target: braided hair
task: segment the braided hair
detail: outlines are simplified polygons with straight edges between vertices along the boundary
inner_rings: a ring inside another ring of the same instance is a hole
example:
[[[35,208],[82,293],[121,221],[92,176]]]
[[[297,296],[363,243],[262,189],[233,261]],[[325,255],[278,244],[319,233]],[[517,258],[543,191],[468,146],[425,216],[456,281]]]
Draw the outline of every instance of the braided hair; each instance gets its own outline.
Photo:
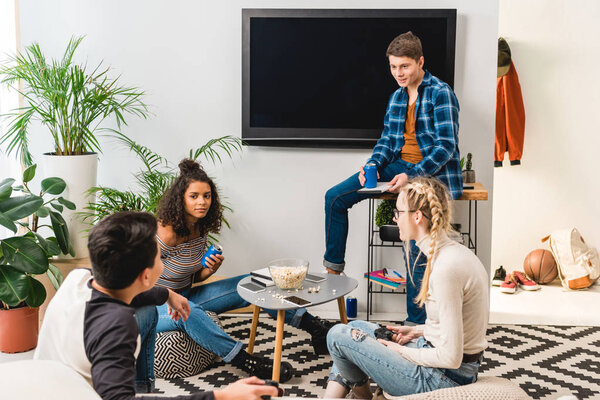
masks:
[[[451,223],[452,219],[452,211],[450,194],[446,186],[440,180],[430,177],[418,177],[412,179],[405,185],[401,189],[400,193],[405,193],[407,205],[410,210],[420,210],[428,223],[427,229],[431,240],[429,251],[427,258],[427,263],[420,291],[414,301],[420,306],[423,306],[427,298],[429,287],[429,281],[432,270],[432,265],[437,254],[438,248],[438,240],[441,233],[449,233],[452,229]],[[408,271],[412,278],[411,268],[407,268]]]
[[[222,207],[216,186],[212,180],[195,160],[185,159],[179,163],[180,175],[175,179],[170,187],[161,198],[157,217],[160,222],[165,225],[171,225],[174,231],[178,237],[185,237],[191,234],[190,230],[186,223],[186,215],[184,199],[185,192],[190,184],[196,181],[208,183],[211,189],[211,204],[206,216],[198,220],[195,225],[195,229],[203,236],[209,233],[217,233],[220,231],[222,219]]]

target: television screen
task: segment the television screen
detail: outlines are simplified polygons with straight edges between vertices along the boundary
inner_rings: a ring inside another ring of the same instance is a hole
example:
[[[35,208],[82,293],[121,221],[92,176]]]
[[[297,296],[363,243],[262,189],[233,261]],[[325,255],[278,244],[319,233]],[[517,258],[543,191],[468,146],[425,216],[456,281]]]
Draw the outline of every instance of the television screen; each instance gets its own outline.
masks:
[[[454,63],[456,10],[414,10],[337,10],[243,9],[243,21],[243,109],[242,138],[251,145],[281,146],[372,147],[380,136],[388,98],[399,87],[390,74],[386,50],[390,42],[399,34],[410,30],[420,38],[423,46],[426,69],[453,87],[454,80]]]

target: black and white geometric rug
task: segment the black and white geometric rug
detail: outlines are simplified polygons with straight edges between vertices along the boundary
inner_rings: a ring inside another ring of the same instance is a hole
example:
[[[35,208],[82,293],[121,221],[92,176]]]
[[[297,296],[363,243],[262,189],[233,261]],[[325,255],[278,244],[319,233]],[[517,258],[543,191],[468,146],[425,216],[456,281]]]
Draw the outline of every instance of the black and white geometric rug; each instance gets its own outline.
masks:
[[[600,327],[578,327],[491,325],[487,333],[489,346],[485,354],[485,360],[480,370],[481,376],[496,376],[506,378],[516,383],[535,399],[555,399],[561,395],[571,394],[580,399],[600,399]],[[283,343],[283,360],[290,362],[297,371],[296,376],[282,386],[287,396],[314,398],[322,397],[331,365],[331,359],[328,355],[319,357],[313,353],[309,334],[286,325]],[[157,379],[156,385],[158,392],[173,396],[224,387],[245,375],[242,371],[221,361],[217,361],[201,374],[183,379]],[[255,345],[255,354],[272,358],[275,333],[275,321],[261,314]],[[224,329],[234,338],[247,344],[251,317],[220,316]]]

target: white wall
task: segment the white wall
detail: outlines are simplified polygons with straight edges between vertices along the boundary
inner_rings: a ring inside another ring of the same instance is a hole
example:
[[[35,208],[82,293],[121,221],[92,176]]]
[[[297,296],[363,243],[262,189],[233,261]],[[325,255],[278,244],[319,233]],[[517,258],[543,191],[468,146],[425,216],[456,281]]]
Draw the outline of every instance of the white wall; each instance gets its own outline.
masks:
[[[22,0],[22,44],[38,41],[50,55],[60,55],[70,35],[87,35],[81,50],[91,65],[102,59],[113,65],[125,82],[141,86],[146,90],[155,115],[148,121],[131,121],[127,134],[175,161],[183,157],[189,148],[199,146],[211,138],[228,134],[241,135],[241,8],[399,8],[458,8],[455,90],[461,105],[460,151],[475,153],[474,167],[480,180],[491,190],[492,184],[493,131],[497,22],[497,2],[473,0],[455,1],[332,1],[177,1],[106,1],[56,0],[43,2]],[[284,256],[307,256],[315,270],[320,270],[324,246],[324,224],[323,197],[326,189],[356,171],[369,155],[369,151],[262,148],[245,149],[244,154],[218,168],[208,167],[210,173],[217,177],[222,193],[236,211],[231,220],[233,228],[222,235],[226,259],[221,274],[234,275],[263,265],[271,259]],[[351,210],[351,225],[347,256],[347,273],[359,279],[361,285],[357,294],[361,309],[365,303],[362,275],[366,268],[367,207],[365,202]],[[109,142],[105,144],[99,167],[99,183],[123,188],[132,183],[129,173],[136,165],[131,155]],[[489,202],[480,207],[480,256],[488,268],[490,255],[491,206]],[[47,151],[49,145],[37,143],[37,152]]]
[[[492,267],[503,265],[510,270],[522,268],[523,260],[528,252],[537,248],[549,248],[539,240],[556,229],[576,226],[589,244],[600,248],[600,207],[597,202],[600,195],[597,160],[600,138],[597,129],[600,123],[600,98],[598,90],[600,83],[597,72],[600,61],[600,49],[598,21],[600,17],[600,3],[592,0],[564,1],[559,0],[549,1],[525,0],[518,2],[501,0],[499,10],[499,34],[508,40],[522,88],[526,115],[525,143],[521,166],[506,166],[494,170],[493,228]]]

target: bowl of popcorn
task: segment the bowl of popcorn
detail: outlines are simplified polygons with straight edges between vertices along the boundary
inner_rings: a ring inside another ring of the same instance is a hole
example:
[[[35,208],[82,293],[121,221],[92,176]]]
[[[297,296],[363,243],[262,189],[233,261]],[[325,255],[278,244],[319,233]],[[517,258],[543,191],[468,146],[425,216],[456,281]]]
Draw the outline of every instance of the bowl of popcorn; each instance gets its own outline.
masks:
[[[269,268],[270,274],[276,286],[281,289],[296,289],[301,287],[308,271],[309,263],[307,260],[295,258],[284,258],[271,261],[269,264]]]

